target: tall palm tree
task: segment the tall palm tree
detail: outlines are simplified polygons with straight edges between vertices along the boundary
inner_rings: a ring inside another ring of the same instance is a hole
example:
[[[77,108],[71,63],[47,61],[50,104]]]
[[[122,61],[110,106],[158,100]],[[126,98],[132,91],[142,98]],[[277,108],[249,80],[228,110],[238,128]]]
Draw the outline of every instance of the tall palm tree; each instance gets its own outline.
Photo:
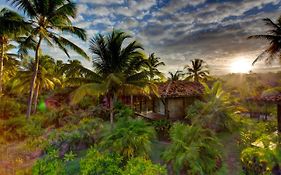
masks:
[[[209,75],[209,73],[208,68],[206,64],[203,60],[199,59],[195,59],[191,61],[191,65],[189,65],[185,66],[185,69],[187,69],[187,79],[191,79],[196,82],[203,81],[207,79]]]
[[[124,46],[125,39],[131,38],[131,36],[121,31],[112,30],[114,31],[106,36],[98,35],[91,39],[90,48],[92,52],[95,56],[93,60],[95,71],[87,75],[87,78],[92,79],[91,83],[86,84],[77,89],[73,95],[73,102],[76,102],[80,100],[86,95],[96,95],[94,96],[104,95],[107,97],[110,104],[110,120],[113,128],[113,106],[117,99],[119,95],[129,95],[138,93],[147,94],[151,91],[156,92],[156,86],[152,83],[148,83],[148,76],[147,72],[140,69],[145,66],[144,63],[144,54],[140,51],[143,50],[141,45],[134,41]]]
[[[55,73],[56,64],[54,60],[54,59],[47,55],[45,55],[40,57],[40,65],[39,63],[38,73],[35,84],[35,91],[34,96],[32,100],[34,105],[33,112],[35,114],[38,102],[38,97],[41,90],[47,90],[54,89],[56,85],[60,85],[61,83],[60,79],[58,77]],[[16,91],[21,93],[22,92],[30,86],[30,82],[33,78],[34,62],[31,62],[26,65],[25,70],[19,71],[13,81],[13,90],[17,90]]]
[[[185,74],[184,75],[183,71],[181,71],[177,70],[175,73],[169,72],[167,73],[171,76],[168,78],[170,81],[176,81],[181,79]]]
[[[257,35],[253,35],[247,38],[249,38],[249,39],[253,38],[258,39],[263,39],[269,41],[269,44],[266,50],[261,53],[253,62],[254,65],[256,62],[265,58],[267,63],[271,63],[273,60],[278,59],[281,61],[281,15],[276,23],[271,20],[272,19],[267,18],[263,19],[263,20],[268,27],[270,27],[270,28],[265,34]]]
[[[0,94],[1,96],[3,90],[4,62],[8,63],[8,59],[14,59],[15,61],[16,55],[9,52],[10,51],[16,47],[10,42],[14,40],[18,37],[18,36],[27,32],[28,24],[24,22],[23,17],[22,17],[18,14],[17,13],[5,8],[3,8],[0,12]]]
[[[145,63],[146,63],[147,67],[148,67],[149,75],[150,80],[155,80],[155,78],[160,78],[160,79],[164,77],[163,73],[158,70],[158,67],[161,66],[165,66],[165,63],[161,61],[159,57],[156,57],[154,53],[152,53],[148,58]]]
[[[49,46],[53,46],[54,44],[64,51],[67,56],[70,57],[68,53],[67,48],[69,48],[80,54],[82,57],[88,58],[87,54],[79,47],[73,43],[69,40],[65,38],[60,35],[62,33],[56,33],[56,31],[75,35],[77,37],[85,41],[86,39],[86,33],[83,29],[73,26],[70,18],[75,18],[77,9],[76,8],[76,4],[68,0],[58,0],[54,1],[46,0],[8,0],[13,5],[24,12],[29,18],[29,21],[32,25],[32,30],[30,35],[21,44],[22,48],[26,47],[32,42],[36,42],[35,53],[35,61],[34,72],[33,77],[31,82],[30,91],[28,102],[28,107],[26,117],[29,118],[31,113],[32,103],[38,70],[39,64],[39,51],[41,47],[42,42],[45,41]],[[23,48],[22,50],[26,52]]]

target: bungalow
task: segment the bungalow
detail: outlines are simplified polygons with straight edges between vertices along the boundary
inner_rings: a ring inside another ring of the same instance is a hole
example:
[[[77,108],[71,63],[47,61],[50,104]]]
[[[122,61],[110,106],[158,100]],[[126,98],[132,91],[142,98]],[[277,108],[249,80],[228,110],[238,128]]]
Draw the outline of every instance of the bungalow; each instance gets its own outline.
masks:
[[[275,94],[265,95],[264,96],[262,95],[259,97],[254,97],[246,99],[249,101],[255,102],[261,105],[264,104],[275,104],[277,107],[277,127],[278,133],[281,133],[281,93],[279,92]]]
[[[158,83],[158,89],[159,97],[153,96],[151,98],[143,97],[134,97],[134,104],[135,111],[139,112],[145,116],[149,118],[155,119],[164,118],[168,118],[172,120],[184,119],[186,115],[186,110],[196,99],[200,99],[203,93],[204,87],[200,83],[184,81],[182,80],[178,80],[176,81],[170,81],[163,83]]]

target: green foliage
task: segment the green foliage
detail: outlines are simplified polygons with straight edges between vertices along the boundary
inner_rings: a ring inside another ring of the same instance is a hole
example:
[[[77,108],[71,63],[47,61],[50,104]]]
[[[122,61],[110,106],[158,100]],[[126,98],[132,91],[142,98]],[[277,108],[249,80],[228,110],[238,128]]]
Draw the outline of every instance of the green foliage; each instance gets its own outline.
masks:
[[[63,154],[68,151],[72,150],[74,151],[78,151],[79,149],[87,147],[97,142],[100,136],[100,132],[103,127],[103,126],[100,120],[98,119],[85,118],[80,121],[78,125],[72,125],[74,124],[67,125],[59,130],[55,130],[50,134],[49,138],[50,146],[59,149]]]
[[[185,124],[181,123],[175,123],[172,127],[170,132],[171,144],[165,152],[164,151],[163,157],[166,162],[172,163],[174,170],[176,174],[182,173],[187,174],[212,174],[217,171],[219,167],[217,167],[217,161],[220,160],[220,154],[219,149],[220,145],[210,130],[205,130],[198,126],[189,126]]]
[[[0,119],[8,119],[14,117],[18,117],[22,111],[22,105],[19,103],[15,101],[17,100],[6,97],[0,97]]]
[[[277,133],[274,133],[269,135],[264,135],[251,144],[253,145],[249,147],[248,147],[242,151],[241,156],[241,160],[245,173],[252,174],[276,174],[277,172],[281,173],[281,152],[280,145],[278,145],[278,137]]]
[[[34,175],[43,175],[41,174],[48,175],[66,175],[65,168],[65,162],[59,158],[58,151],[56,150],[51,150],[49,153],[42,158],[36,161],[35,165],[33,166],[32,173]]]
[[[245,148],[251,146],[251,144],[259,138],[263,136],[265,136],[271,133],[276,131],[276,121],[265,121],[267,122],[262,121],[258,121],[250,119],[244,118],[240,121],[239,126],[240,124],[240,144],[241,148]]]
[[[133,117],[134,113],[134,112],[131,108],[126,106],[120,102],[116,102],[114,106],[115,116],[115,117],[117,120],[120,119],[130,119],[128,118]]]
[[[115,129],[114,127],[112,131],[108,128],[107,132],[103,138],[101,144],[102,148],[109,149],[121,155],[127,160],[133,157],[142,156],[147,156],[151,150],[151,141],[156,138],[155,137],[155,131],[153,127],[149,126],[148,125],[145,121],[138,119],[120,119],[116,124]]]
[[[162,120],[158,120],[152,121],[152,125],[153,125],[157,133],[159,138],[168,138],[169,134],[169,129],[170,131],[171,125],[172,125],[170,121],[166,119],[160,119]]]
[[[1,123],[0,130],[3,134],[3,136],[6,140],[11,141],[17,139],[15,140],[19,140],[24,139],[28,137],[33,138],[40,136],[43,132],[43,130],[41,126],[41,123],[39,123],[35,120],[34,119],[28,120],[23,116],[18,116],[20,117],[14,117]]]
[[[206,85],[205,86],[205,90],[204,97],[203,101],[201,101],[197,100],[192,106],[188,108],[187,113],[187,118],[190,119],[193,124],[198,124],[211,129],[215,131],[231,131],[235,122],[235,116],[234,112],[235,112],[230,99],[229,94],[225,93],[222,89],[222,86],[220,82],[216,82],[211,89]]]
[[[128,161],[126,166],[125,167],[123,173],[122,171],[122,175],[165,175],[167,174],[167,170],[163,166],[156,164],[154,164],[150,161],[152,160],[148,160],[142,157],[135,157],[137,158],[133,158]]]
[[[97,150],[98,149],[92,148],[90,150],[89,148],[87,155],[83,158],[82,158],[80,162],[81,172],[82,175],[97,175],[101,174],[112,175],[121,175],[121,169],[120,169],[122,158],[119,156],[115,154],[111,154],[107,152],[104,152],[102,153]]]
[[[43,121],[43,125],[46,129],[46,127],[54,125],[57,128],[64,126],[70,123],[74,124],[79,122],[80,118],[74,114],[70,107],[66,106],[63,106],[57,109],[52,110],[45,114]]]

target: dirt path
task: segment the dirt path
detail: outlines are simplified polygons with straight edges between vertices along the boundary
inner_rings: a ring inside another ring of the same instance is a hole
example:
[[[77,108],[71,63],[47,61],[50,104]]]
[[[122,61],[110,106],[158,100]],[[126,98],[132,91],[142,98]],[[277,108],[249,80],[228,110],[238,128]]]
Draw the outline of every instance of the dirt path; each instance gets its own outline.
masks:
[[[239,137],[239,133],[235,133],[231,135],[225,135],[221,140],[222,143],[224,148],[223,147],[224,154],[225,154],[223,158],[228,170],[228,175],[240,175],[242,171],[240,163],[240,153],[239,148],[237,144],[237,140]]]
[[[37,157],[38,157],[39,153],[35,152],[29,152],[25,150],[24,149],[24,143],[20,142],[18,143],[12,143],[4,145],[0,145],[0,175],[12,175],[16,174],[16,172],[20,171],[24,172],[28,170],[33,164]]]

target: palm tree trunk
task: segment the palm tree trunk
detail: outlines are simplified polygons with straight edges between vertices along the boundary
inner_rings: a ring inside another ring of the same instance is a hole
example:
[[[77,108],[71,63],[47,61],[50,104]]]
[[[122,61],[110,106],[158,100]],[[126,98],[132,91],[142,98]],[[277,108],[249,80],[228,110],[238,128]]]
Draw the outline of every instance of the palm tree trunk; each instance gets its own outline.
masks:
[[[196,72],[194,75],[194,80],[195,82],[199,82],[198,74]]]
[[[111,130],[113,130],[114,124],[114,105],[116,101],[116,97],[114,94],[110,96],[110,118]]]
[[[35,95],[33,101],[34,106],[33,113],[34,114],[35,114],[37,110],[38,98],[40,86],[40,82],[38,82],[37,86],[36,84]]]
[[[2,41],[1,45],[1,49],[0,64],[0,96],[2,96],[3,88],[3,75],[4,61],[4,44]]]
[[[38,43],[36,47],[35,54],[35,64],[34,71],[30,86],[30,91],[28,101],[28,106],[26,116],[27,119],[29,119],[31,114],[32,106],[32,102],[34,93],[35,85],[37,77],[39,66],[39,52],[40,46],[42,39],[41,35],[38,42]]]

